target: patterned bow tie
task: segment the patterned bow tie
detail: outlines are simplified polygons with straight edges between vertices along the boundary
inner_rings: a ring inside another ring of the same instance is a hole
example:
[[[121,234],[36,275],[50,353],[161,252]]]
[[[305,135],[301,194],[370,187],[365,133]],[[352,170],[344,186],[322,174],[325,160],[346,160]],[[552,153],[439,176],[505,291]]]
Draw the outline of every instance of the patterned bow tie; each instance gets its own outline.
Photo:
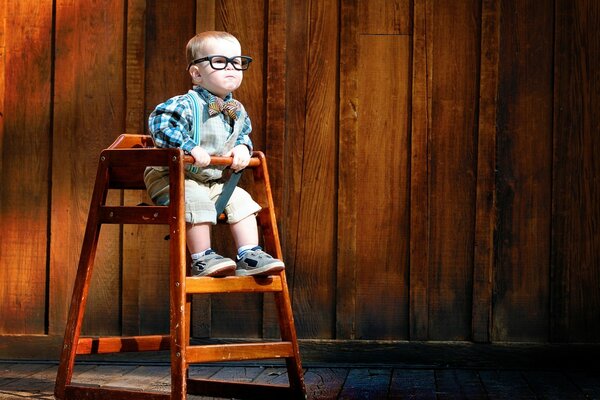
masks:
[[[208,104],[208,112],[211,117],[218,114],[222,112],[227,115],[234,120],[238,119],[237,118],[237,111],[241,108],[241,104],[236,100],[232,99],[225,101],[219,97],[213,95]]]

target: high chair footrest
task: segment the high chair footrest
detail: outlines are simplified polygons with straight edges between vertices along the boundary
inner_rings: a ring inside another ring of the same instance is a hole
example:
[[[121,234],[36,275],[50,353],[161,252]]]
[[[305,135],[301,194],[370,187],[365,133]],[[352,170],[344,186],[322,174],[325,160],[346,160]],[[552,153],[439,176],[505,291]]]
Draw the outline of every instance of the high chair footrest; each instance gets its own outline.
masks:
[[[229,293],[268,292],[278,292],[282,291],[282,282],[279,274],[265,277],[239,276],[235,276],[218,278],[208,277],[186,277],[186,292],[189,294]]]
[[[170,347],[170,335],[147,335],[145,336],[117,337],[83,337],[79,338],[76,354],[80,355],[85,354],[102,354],[109,353],[132,352],[168,350]]]
[[[188,364],[196,363],[209,362],[239,361],[248,360],[287,358],[294,356],[293,347],[291,342],[280,341],[280,342],[249,343],[239,344],[227,344],[211,345],[189,346],[186,350]]]

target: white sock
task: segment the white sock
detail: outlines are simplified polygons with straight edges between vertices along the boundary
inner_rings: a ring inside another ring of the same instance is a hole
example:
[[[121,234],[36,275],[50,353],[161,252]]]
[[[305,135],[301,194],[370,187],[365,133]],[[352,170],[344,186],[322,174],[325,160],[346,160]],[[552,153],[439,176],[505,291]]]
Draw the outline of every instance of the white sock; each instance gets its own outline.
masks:
[[[211,250],[210,246],[209,248],[201,252],[192,254],[191,255],[192,260],[195,260],[200,258],[205,255],[207,251]]]
[[[242,246],[238,248],[238,258],[242,258],[245,252],[252,249],[256,247],[258,245],[245,245],[247,246]]]

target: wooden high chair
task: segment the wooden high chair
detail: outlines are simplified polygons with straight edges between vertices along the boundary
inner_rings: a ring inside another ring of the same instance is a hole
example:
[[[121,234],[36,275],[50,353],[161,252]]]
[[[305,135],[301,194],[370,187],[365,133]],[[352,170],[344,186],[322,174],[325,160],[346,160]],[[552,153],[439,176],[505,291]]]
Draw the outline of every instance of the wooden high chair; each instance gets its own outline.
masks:
[[[186,393],[221,397],[286,399],[306,397],[302,369],[285,272],[266,277],[247,277],[235,276],[220,278],[186,276],[186,224],[184,218],[184,164],[194,160],[179,149],[157,149],[149,136],[124,134],[101,153],[66,327],[62,352],[55,385],[56,399],[162,399],[186,399]],[[170,244],[170,335],[128,336],[87,338],[80,336],[101,224],[169,224]],[[191,294],[238,293],[242,292],[272,292],[275,298],[282,340],[237,344],[190,345]],[[71,382],[76,355],[124,352],[129,351],[153,351],[170,349],[171,373],[171,393],[145,392],[128,389],[96,387]],[[256,384],[194,379],[188,378],[188,365],[197,363],[252,360],[285,358],[290,386]],[[169,166],[170,175],[170,204],[166,206],[106,206],[108,189],[133,189],[144,190],[143,173],[146,166]],[[258,217],[266,251],[278,258],[282,258],[265,156],[260,152],[254,152],[249,168],[253,170],[254,182],[262,189],[256,200],[263,207]],[[228,165],[232,159],[213,156],[212,164]]]

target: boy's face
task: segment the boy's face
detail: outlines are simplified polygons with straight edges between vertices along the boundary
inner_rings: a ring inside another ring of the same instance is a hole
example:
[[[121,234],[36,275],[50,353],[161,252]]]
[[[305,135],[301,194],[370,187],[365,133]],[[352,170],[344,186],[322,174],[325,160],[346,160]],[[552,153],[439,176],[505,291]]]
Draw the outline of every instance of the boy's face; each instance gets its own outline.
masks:
[[[199,85],[214,94],[222,98],[235,90],[241,85],[243,78],[243,71],[236,70],[229,62],[224,70],[217,70],[213,69],[208,61],[204,61],[190,67],[189,72],[195,85]],[[222,39],[211,39],[205,46],[206,54],[201,54],[198,58],[213,55],[221,55],[229,58],[241,55],[241,47],[238,42]]]

